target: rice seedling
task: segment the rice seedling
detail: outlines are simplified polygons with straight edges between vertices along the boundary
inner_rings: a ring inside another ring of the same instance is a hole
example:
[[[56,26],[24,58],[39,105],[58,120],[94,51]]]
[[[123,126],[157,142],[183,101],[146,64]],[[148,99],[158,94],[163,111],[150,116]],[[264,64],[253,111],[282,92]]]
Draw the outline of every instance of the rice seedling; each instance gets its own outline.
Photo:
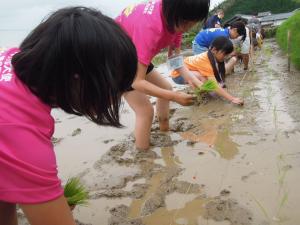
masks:
[[[79,178],[75,177],[69,179],[64,187],[64,196],[65,196],[70,207],[78,205],[87,205],[88,201],[88,196],[89,194],[85,187],[81,184]]]
[[[260,209],[268,221],[270,221],[270,217],[267,211],[261,203],[251,194],[250,194],[253,199]]]
[[[200,93],[206,92],[210,92],[215,91],[218,87],[218,86],[217,82],[216,82],[212,80],[207,80],[207,81],[203,83],[203,85],[196,88],[195,88],[194,92],[196,96],[200,96],[202,94]]]
[[[278,209],[278,213],[277,214],[279,215],[282,209],[287,202],[288,200],[288,192],[285,192],[285,193],[280,202],[279,208]]]

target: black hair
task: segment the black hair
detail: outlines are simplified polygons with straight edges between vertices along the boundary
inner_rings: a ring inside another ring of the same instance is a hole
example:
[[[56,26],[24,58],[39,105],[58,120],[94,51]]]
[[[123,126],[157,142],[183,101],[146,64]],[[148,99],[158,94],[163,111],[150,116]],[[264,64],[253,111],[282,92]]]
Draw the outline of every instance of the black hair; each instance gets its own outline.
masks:
[[[163,14],[167,24],[168,29],[170,32],[174,32],[174,30],[175,26],[179,26],[181,24],[186,21],[194,21],[196,22],[206,20],[208,13],[210,5],[210,0],[162,0],[163,8]]]
[[[223,9],[219,9],[215,12],[218,14],[224,14],[224,10]]]
[[[78,115],[83,115],[99,125],[109,125],[117,127],[121,126],[119,119],[119,110],[121,102],[121,96],[131,85],[135,77],[137,66],[137,58],[136,49],[130,39],[125,33],[113,20],[94,9],[83,7],[72,7],[61,9],[55,12],[34,29],[25,39],[20,46],[20,52],[15,55],[12,60],[12,64],[15,71],[20,80],[28,86],[30,90],[44,102],[52,107],[61,107],[65,112]]]
[[[226,55],[232,53],[234,49],[232,42],[227,38],[223,36],[222,36],[215,38],[211,44],[210,49],[214,48],[218,51],[221,51],[225,53]]]
[[[235,28],[237,29],[237,33],[241,36],[242,36],[242,41],[245,41],[247,35],[246,32],[245,24],[241,21],[236,21],[238,22],[234,22],[230,27],[231,29]]]

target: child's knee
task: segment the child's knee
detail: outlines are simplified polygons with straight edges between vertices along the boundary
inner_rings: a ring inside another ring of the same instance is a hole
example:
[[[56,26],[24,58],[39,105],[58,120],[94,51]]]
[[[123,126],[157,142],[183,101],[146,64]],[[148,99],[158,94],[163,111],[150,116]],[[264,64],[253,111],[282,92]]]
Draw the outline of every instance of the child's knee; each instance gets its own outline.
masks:
[[[147,119],[152,120],[154,116],[154,109],[150,102],[148,103],[150,104],[146,104],[138,110],[137,111],[137,115],[138,117],[149,118]]]
[[[172,91],[173,90],[172,86],[169,82],[165,82],[162,87],[164,89]]]

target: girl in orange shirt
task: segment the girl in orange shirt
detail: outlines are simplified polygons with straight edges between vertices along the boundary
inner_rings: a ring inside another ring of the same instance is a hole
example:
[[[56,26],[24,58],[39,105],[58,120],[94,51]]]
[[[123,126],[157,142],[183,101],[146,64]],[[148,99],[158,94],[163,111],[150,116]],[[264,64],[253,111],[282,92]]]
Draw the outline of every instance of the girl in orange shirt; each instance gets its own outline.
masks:
[[[225,74],[230,72],[233,68],[237,61],[237,57],[233,57],[226,63],[224,62],[225,58],[231,54],[234,50],[232,42],[227,38],[222,36],[215,39],[210,46],[209,51],[193,56],[188,57],[183,61],[187,67],[197,78],[203,82],[209,79],[218,82],[219,87],[216,91],[217,94],[235,104],[241,105],[245,102],[239,98],[233,96],[227,92],[224,88],[226,88],[225,83]],[[186,84],[183,78],[180,74],[176,72],[172,72],[172,78],[175,83],[180,84]]]

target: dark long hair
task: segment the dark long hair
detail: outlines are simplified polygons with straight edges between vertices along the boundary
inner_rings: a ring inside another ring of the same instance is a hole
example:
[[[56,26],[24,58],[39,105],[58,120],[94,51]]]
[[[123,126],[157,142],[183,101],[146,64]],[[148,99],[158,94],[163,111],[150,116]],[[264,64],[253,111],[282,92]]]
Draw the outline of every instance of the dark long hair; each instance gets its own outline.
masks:
[[[205,20],[207,17],[210,5],[210,0],[162,0],[163,6],[163,14],[165,18],[168,28],[170,32],[174,32],[174,30],[175,26],[179,26],[182,23],[186,21],[194,21],[196,22]]]
[[[209,59],[214,72],[214,75],[216,79],[219,83],[224,82],[225,82],[225,77],[226,71],[225,66],[225,62],[217,62],[211,51],[213,48],[217,51],[220,51],[227,55],[233,52],[234,48],[232,42],[227,38],[223,36],[221,36],[214,39],[214,41],[212,43],[208,52],[208,57]],[[216,67],[216,63],[218,64],[218,68]]]
[[[232,30],[232,28],[236,28],[237,29],[237,33],[241,36],[242,36],[242,41],[246,41],[245,40],[247,36],[245,25],[242,21],[236,21],[238,22],[234,22],[230,27]]]
[[[72,7],[61,9],[55,12],[39,25],[25,38],[20,47],[20,52],[15,55],[12,60],[12,64],[16,73],[20,80],[28,86],[32,92],[48,105],[62,108],[65,112],[78,115],[83,115],[99,125],[108,125],[120,127],[119,116],[119,110],[122,93],[130,87],[135,77],[137,66],[137,56],[135,48],[130,39],[114,21],[100,12],[94,9],[82,7]]]

